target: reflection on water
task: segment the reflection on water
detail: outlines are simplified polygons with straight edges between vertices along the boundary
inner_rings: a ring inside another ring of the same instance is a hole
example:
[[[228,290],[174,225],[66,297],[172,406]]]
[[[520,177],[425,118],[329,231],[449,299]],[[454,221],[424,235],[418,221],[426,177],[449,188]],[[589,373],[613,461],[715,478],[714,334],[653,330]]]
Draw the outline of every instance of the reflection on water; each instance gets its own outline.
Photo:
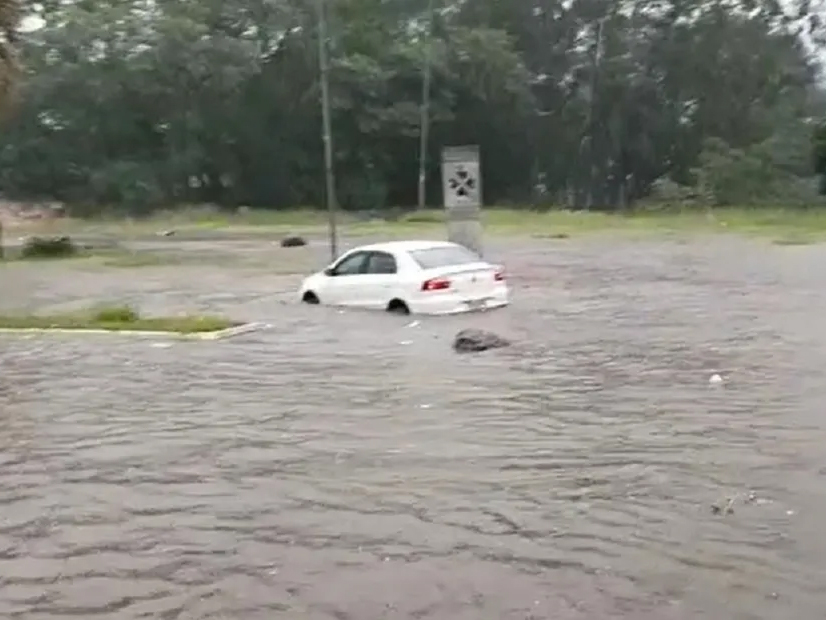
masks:
[[[705,245],[579,244],[498,249],[514,278],[514,306],[492,314],[424,321],[415,328],[397,317],[286,305],[279,285],[262,269],[148,271],[63,274],[56,268],[16,276],[20,304],[52,305],[88,294],[111,299],[129,292],[150,308],[201,306],[273,323],[273,330],[226,342],[153,347],[151,342],[111,338],[1,338],[0,352],[0,616],[11,618],[176,619],[373,618],[499,619],[648,618],[821,618],[825,607],[826,545],[819,535],[826,508],[821,472],[826,472],[826,421],[823,416],[826,335],[819,321],[826,302],[822,249],[768,249],[722,239]],[[493,329],[518,342],[512,349],[477,356],[455,356],[448,345],[456,330],[467,325]],[[712,503],[729,501],[734,514],[713,514]],[[725,375],[725,386],[708,385],[713,372]]]

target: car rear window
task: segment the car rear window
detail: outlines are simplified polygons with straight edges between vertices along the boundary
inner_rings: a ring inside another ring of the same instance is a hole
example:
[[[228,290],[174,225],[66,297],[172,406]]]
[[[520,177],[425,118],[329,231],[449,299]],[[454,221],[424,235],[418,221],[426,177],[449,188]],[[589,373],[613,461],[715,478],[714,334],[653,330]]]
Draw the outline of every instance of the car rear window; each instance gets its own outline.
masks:
[[[471,251],[461,246],[456,246],[441,246],[421,250],[411,251],[410,255],[422,269],[430,269],[448,267],[480,262],[481,258]]]

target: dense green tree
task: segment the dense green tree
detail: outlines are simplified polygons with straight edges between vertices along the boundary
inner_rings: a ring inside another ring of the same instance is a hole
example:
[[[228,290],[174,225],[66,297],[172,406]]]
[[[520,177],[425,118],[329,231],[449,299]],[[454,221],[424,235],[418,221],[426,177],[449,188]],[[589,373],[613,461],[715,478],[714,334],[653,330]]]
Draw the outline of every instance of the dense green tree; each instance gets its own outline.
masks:
[[[13,98],[17,86],[19,75],[19,66],[16,47],[17,43],[19,25],[21,17],[20,3],[16,0],[0,0],[0,112],[7,111]]]
[[[436,1],[432,46],[433,90],[429,202],[440,201],[439,154],[444,145],[475,143],[481,146],[486,201],[623,209],[668,183],[686,189],[681,193],[717,204],[815,200],[811,182],[817,172],[826,177],[822,156],[811,157],[811,119],[824,113],[815,60],[823,45],[820,19],[826,7],[813,0],[782,3],[769,0],[467,0],[458,4]],[[186,202],[283,207],[323,202],[323,175],[315,0],[72,0],[34,5],[43,25],[23,37],[25,103],[7,127],[0,153],[0,191],[18,198],[61,200],[92,211],[114,205],[138,212]],[[330,0],[331,93],[338,192],[346,209],[370,209],[415,203],[427,0]],[[15,12],[0,0],[0,28],[13,43]],[[2,53],[3,77],[13,75],[14,54]]]

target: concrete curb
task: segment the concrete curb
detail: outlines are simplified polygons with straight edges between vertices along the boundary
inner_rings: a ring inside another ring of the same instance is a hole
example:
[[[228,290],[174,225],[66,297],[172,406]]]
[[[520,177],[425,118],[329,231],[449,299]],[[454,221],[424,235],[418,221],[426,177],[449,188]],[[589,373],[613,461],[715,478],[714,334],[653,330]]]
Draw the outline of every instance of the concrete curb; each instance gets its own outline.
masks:
[[[212,341],[223,340],[244,334],[262,330],[269,326],[264,323],[247,323],[217,331],[193,333],[187,333],[156,331],[126,330],[83,329],[39,328],[0,328],[0,334],[60,334],[83,335],[113,335],[136,336],[155,338],[171,338],[181,340]]]

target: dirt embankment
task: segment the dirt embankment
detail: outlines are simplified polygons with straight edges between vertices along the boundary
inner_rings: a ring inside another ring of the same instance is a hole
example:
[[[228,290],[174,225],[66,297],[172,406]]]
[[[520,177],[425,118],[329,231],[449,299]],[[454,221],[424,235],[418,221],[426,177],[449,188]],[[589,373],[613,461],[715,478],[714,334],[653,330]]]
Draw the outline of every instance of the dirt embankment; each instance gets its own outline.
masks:
[[[9,228],[16,228],[24,226],[29,223],[48,221],[63,218],[66,213],[65,206],[58,202],[17,202],[0,200],[0,225]]]

